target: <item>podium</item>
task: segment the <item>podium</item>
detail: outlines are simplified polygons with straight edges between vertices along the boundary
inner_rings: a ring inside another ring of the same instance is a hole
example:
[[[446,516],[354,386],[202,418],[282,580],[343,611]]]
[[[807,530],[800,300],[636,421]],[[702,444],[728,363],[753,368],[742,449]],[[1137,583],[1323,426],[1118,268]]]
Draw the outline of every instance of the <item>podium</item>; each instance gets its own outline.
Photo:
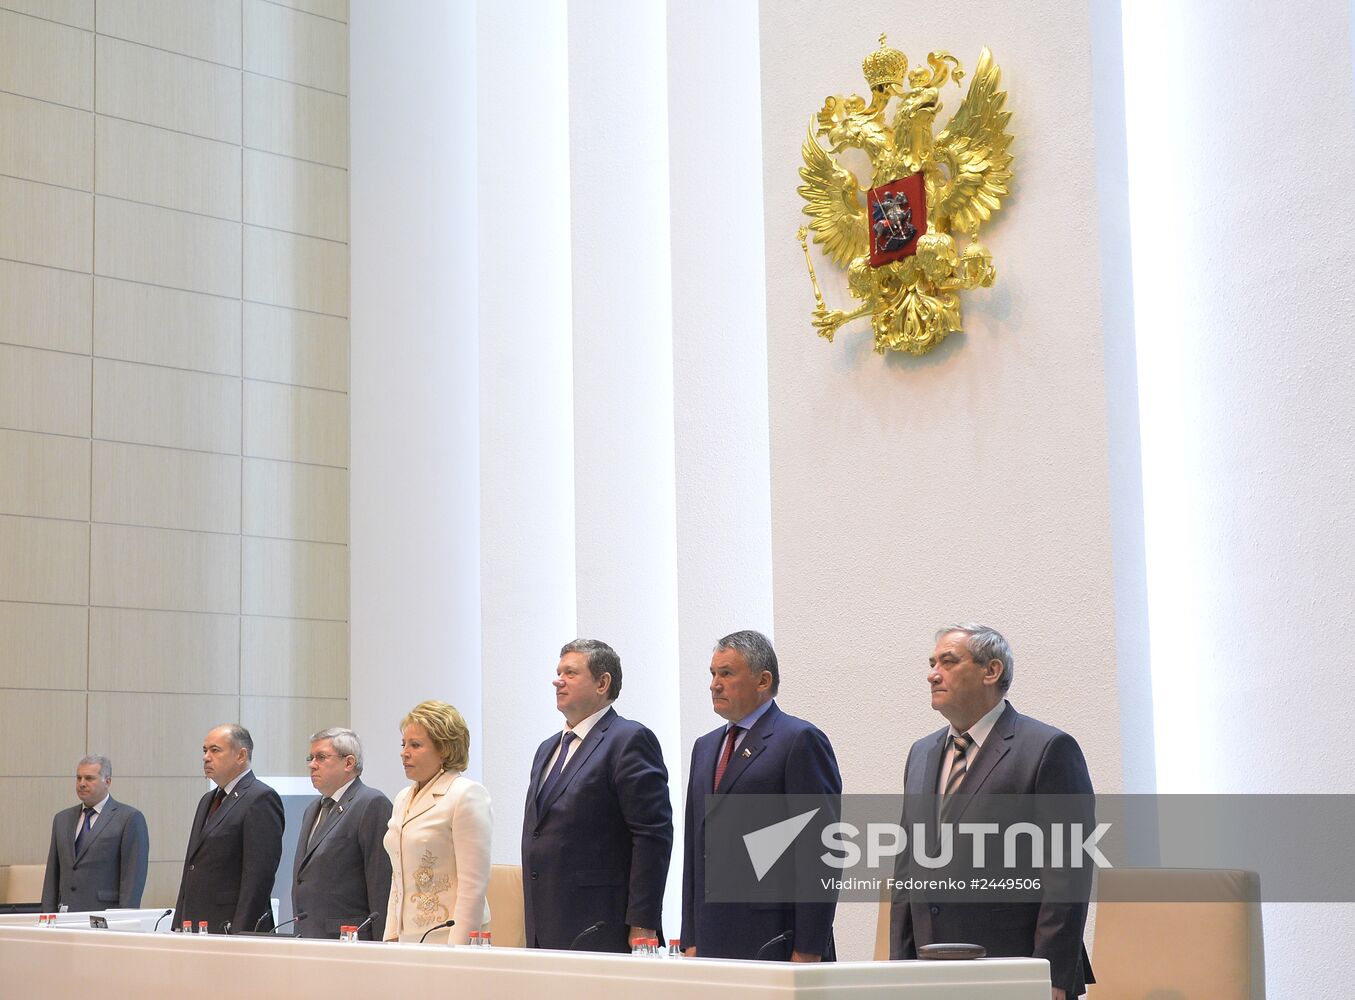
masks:
[[[4,969],[5,996],[182,996],[190,983],[228,985],[231,995],[289,999],[314,996],[454,996],[503,1000],[631,1000],[706,1000],[714,992],[755,1000],[1049,1000],[1049,963],[1036,959],[999,959],[951,962],[929,961],[808,964],[658,958],[506,948],[482,949],[214,935],[157,934],[63,926],[39,929],[32,914],[22,924],[17,916],[0,919],[0,969]]]

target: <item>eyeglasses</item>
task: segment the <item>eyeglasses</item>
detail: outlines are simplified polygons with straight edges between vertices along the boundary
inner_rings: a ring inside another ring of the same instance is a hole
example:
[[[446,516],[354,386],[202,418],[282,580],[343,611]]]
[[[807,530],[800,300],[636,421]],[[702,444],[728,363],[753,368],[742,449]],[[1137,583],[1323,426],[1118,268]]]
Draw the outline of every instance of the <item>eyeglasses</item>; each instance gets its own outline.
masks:
[[[327,760],[334,759],[338,759],[356,756],[352,754],[346,754],[340,755],[321,752],[317,754],[309,755],[304,759],[306,763],[318,762],[323,765]]]

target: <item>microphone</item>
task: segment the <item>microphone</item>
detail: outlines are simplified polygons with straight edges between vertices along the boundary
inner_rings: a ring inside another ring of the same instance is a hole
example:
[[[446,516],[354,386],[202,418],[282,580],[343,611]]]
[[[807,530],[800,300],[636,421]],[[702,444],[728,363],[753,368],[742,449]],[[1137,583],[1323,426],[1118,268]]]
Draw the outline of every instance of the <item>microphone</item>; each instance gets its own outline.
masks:
[[[264,920],[271,918],[271,908],[260,915],[253,927],[253,932],[258,933]]]
[[[230,935],[232,931],[232,922],[228,920],[224,922],[222,930],[223,934]]]
[[[379,911],[373,911],[365,920],[354,929],[354,939],[356,939],[358,934],[365,928],[371,924],[377,915],[379,915]]]
[[[282,928],[290,924],[306,920],[309,914],[303,911],[298,913],[292,918],[277,925],[273,930],[275,934]]]
[[[155,923],[153,933],[158,931],[159,926],[165,917],[173,913],[173,908],[169,909],[166,909],[160,916]]]
[[[419,943],[424,943],[426,937],[434,931],[444,928],[449,928],[455,925],[455,919],[449,919],[444,922],[428,928],[421,937]]]
[[[764,953],[773,947],[784,942],[790,941],[794,935],[794,929],[788,929],[765,943],[760,947],[755,956],[755,960],[761,960]]]
[[[580,932],[572,941],[568,950],[575,950],[584,939],[597,932],[606,925],[606,921],[599,921]]]

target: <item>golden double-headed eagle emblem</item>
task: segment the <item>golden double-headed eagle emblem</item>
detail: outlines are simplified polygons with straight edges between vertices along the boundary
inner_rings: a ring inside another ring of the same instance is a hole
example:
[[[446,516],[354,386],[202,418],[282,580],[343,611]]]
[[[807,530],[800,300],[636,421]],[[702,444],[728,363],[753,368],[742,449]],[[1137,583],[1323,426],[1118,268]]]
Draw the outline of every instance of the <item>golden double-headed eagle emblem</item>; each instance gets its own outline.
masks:
[[[804,143],[801,193],[812,221],[798,230],[815,295],[814,326],[830,342],[843,324],[870,314],[876,353],[889,349],[923,355],[961,327],[959,291],[993,284],[995,274],[991,254],[979,241],[979,230],[1002,205],[1012,174],[1006,93],[998,88],[1001,73],[984,47],[963,102],[941,133],[932,134],[940,106],[940,88],[951,78],[958,86],[965,74],[959,62],[947,52],[929,52],[926,63],[909,71],[907,57],[880,36],[880,47],[862,62],[871,98],[830,96],[811,123]],[[815,274],[806,239],[809,230],[830,260],[847,270],[849,291],[861,304],[851,311],[827,308]],[[849,148],[864,151],[872,176],[862,196],[862,184],[837,158]],[[897,98],[892,123],[887,114]],[[957,251],[957,236],[966,242]]]

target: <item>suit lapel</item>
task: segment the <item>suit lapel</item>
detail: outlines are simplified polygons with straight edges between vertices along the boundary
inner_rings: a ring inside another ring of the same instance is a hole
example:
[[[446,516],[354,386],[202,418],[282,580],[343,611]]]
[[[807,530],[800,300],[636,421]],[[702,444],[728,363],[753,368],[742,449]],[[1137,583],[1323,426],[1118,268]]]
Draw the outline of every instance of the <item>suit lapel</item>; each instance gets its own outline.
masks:
[[[540,805],[539,815],[545,815],[578,773],[586,767],[590,758],[601,744],[611,723],[617,717],[614,708],[609,708],[588,733],[574,754],[567,762],[557,781]]]
[[[750,729],[743,739],[742,744],[734,749],[716,792],[721,795],[732,791],[739,778],[763,751],[774,734],[775,726],[781,711],[773,700],[764,714]]]
[[[551,751],[560,741],[560,734],[544,741],[538,748],[535,755],[531,771],[531,778],[527,792],[525,807],[525,816],[534,826],[540,814],[536,803],[538,791],[545,776],[544,770]]]
[[[111,820],[117,809],[117,803],[110,797],[84,841],[79,852],[75,854],[73,860],[78,862],[88,852],[93,842],[104,830]]]
[[[1016,727],[1017,714],[1012,706],[1008,703],[979,750],[972,765],[967,771],[956,791],[956,810],[948,815],[949,821],[957,821],[966,810],[974,794],[978,793],[989,776],[1011,749]]]
[[[345,810],[351,806],[361,785],[360,779],[355,778],[340,800],[337,800],[335,805],[313,836],[309,836],[309,832],[313,826],[320,807],[320,801],[313,803],[314,813],[309,805],[307,811],[309,822],[303,821],[302,829],[308,833],[308,843],[302,863],[304,865],[315,851],[335,828]]]
[[[302,832],[301,836],[306,837],[313,826],[320,807],[320,798],[308,803],[304,811],[300,827]],[[303,840],[298,842],[295,858],[294,875],[299,872],[309,858],[310,852],[307,842]]]
[[[432,808],[436,803],[448,790],[460,772],[444,771],[432,780],[427,790],[428,794],[418,796],[417,801],[412,800],[402,821],[402,827]],[[414,795],[411,785],[411,796],[413,800]]]
[[[207,818],[203,828],[204,835],[208,833],[221,823],[228,812],[236,804],[243,794],[254,782],[254,776],[252,770],[241,777],[232,790],[225,797],[215,814]]]
[[[205,838],[207,817],[211,801],[215,793],[215,789],[206,792],[200,800],[195,814],[189,846],[187,852],[187,857],[191,858],[201,846]]]
[[[82,810],[82,806],[75,806],[63,812],[59,822],[62,835],[57,837],[59,855],[67,865],[74,864],[74,839],[78,832],[77,824]]]

